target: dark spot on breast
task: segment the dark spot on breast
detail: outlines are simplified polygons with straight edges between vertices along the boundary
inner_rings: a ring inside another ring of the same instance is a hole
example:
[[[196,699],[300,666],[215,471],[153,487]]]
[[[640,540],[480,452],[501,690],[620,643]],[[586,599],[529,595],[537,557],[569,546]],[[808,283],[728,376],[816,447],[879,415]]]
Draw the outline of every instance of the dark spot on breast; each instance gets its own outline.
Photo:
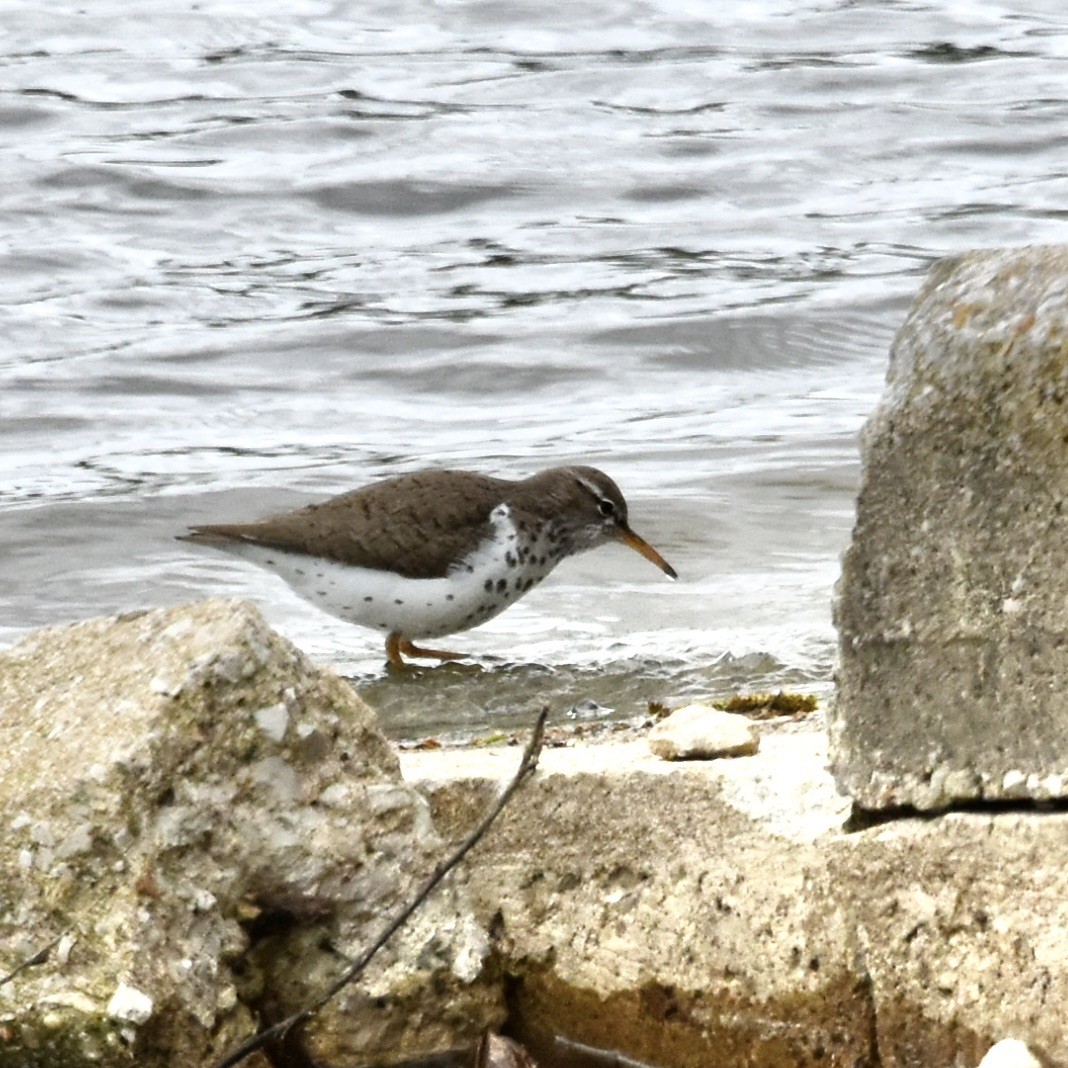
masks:
[[[487,579],[484,583],[484,588],[486,592],[492,591],[493,587],[493,583],[492,579]]]
[[[272,558],[267,558],[265,561],[266,564],[270,566],[275,566],[276,561]],[[298,570],[297,574],[302,574]]]
[[[543,554],[539,558],[538,562],[540,566],[544,567],[547,562],[547,556]]]
[[[450,593],[446,595],[446,600],[450,602],[454,600],[454,595]]]
[[[510,568],[514,568],[516,566],[517,562],[516,556],[510,551],[505,554],[505,561]]]
[[[365,596],[364,598],[364,602],[367,603],[372,603],[373,601],[373,597],[371,596]]]
[[[316,592],[319,597],[326,597],[326,591],[322,590],[317,590]]]
[[[401,599],[395,599],[394,603],[399,606],[404,604],[404,601]]]
[[[498,581],[496,585],[496,589],[498,593],[503,593],[507,588],[507,580],[502,578]]]
[[[522,577],[520,577],[515,579],[514,583],[514,587],[517,591],[521,589],[524,581]]]
[[[307,573],[302,569],[296,568],[294,573],[299,576],[303,577]],[[273,560],[269,560],[268,563],[273,564],[274,562]]]
[[[532,578],[528,578],[524,583],[523,590],[527,591],[532,588],[536,581]]]

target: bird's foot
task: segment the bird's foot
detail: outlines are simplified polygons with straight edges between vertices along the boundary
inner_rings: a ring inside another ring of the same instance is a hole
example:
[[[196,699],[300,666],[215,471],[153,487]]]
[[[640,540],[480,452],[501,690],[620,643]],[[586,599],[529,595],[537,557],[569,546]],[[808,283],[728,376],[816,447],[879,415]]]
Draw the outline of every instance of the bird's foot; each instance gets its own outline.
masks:
[[[404,656],[445,660],[458,660],[467,658],[467,654],[419,647],[413,644],[410,640],[403,638],[396,634],[390,634],[386,641],[386,652],[389,663],[394,666],[405,666]]]

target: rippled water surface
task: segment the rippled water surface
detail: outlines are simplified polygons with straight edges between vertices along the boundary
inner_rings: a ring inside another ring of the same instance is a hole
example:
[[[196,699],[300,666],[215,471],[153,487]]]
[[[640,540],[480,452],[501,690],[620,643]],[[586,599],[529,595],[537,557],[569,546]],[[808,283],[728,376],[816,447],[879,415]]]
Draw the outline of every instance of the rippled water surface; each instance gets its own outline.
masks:
[[[502,2],[113,2],[33,4],[7,0],[0,36],[0,302],[0,640],[40,625],[212,595],[251,596],[299,646],[356,678],[398,733],[511,723],[544,698],[578,716],[741,686],[796,686],[828,692],[835,645],[829,610],[839,555],[848,537],[858,473],[857,431],[879,394],[889,340],[931,259],[974,246],[1063,241],[1068,237],[1068,12],[1062,4],[824,2],[545,4]],[[458,466],[514,477],[563,461],[597,464],[615,477],[631,501],[633,523],[680,571],[675,585],[639,557],[613,547],[564,563],[549,581],[495,621],[449,642],[484,659],[400,676],[385,673],[380,638],[317,613],[266,572],[172,540],[190,522],[249,518],[423,465]]]

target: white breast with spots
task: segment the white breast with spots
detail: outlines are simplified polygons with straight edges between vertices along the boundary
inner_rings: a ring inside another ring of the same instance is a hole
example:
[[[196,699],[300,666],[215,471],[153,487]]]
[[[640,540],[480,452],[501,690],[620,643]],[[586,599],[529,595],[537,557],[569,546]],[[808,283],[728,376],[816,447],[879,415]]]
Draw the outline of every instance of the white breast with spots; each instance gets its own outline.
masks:
[[[550,573],[558,560],[544,544],[522,545],[508,505],[501,504],[490,515],[492,533],[472,554],[456,564],[444,578],[416,579],[298,553],[275,550],[247,543],[233,543],[229,551],[276,573],[301,597],[345,621],[415,640],[438,637],[475,627],[501,612]]]

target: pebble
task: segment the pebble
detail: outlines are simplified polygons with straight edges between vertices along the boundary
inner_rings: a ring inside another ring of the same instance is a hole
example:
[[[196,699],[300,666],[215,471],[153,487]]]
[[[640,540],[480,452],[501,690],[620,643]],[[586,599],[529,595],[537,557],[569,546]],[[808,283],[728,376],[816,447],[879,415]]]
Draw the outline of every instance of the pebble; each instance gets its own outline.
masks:
[[[121,981],[115,992],[109,1001],[106,1009],[108,1017],[137,1025],[143,1024],[149,1020],[155,1007],[153,1001],[148,995]]]
[[[755,754],[759,746],[759,735],[750,722],[740,715],[721,711],[709,705],[693,704],[676,710],[652,728],[648,736],[648,743],[653,753],[666,760],[709,759],[726,756],[742,756]]]
[[[1004,1039],[992,1046],[980,1063],[979,1068],[1042,1068],[1041,1062],[1036,1058],[1022,1041],[1015,1039]]]

